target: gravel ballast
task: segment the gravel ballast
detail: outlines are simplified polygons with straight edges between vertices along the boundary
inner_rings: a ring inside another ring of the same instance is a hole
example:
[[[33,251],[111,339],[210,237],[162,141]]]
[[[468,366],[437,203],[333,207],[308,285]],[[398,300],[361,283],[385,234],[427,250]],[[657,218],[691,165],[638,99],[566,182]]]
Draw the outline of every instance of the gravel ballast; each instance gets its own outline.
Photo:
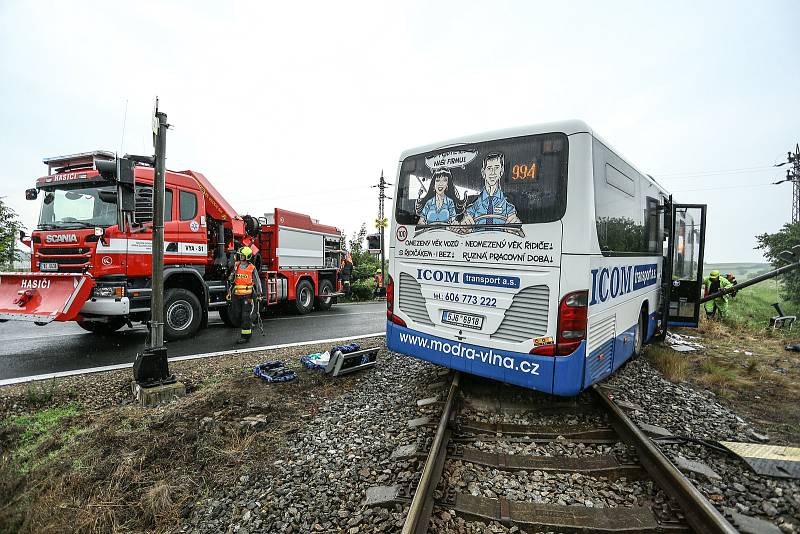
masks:
[[[228,532],[242,533],[263,532],[303,533],[310,532],[397,532],[402,526],[406,511],[403,507],[385,508],[364,508],[363,503],[367,488],[371,486],[414,483],[422,468],[417,459],[397,460],[389,458],[395,447],[412,443],[430,432],[425,428],[410,428],[406,421],[428,414],[434,418],[439,409],[437,404],[417,408],[416,401],[442,392],[427,387],[440,381],[439,369],[426,363],[383,350],[376,367],[360,374],[354,387],[345,394],[319,402],[315,415],[292,439],[280,460],[275,461],[267,473],[219,483],[210,496],[196,501],[185,519],[182,531],[195,533]]]
[[[376,367],[341,379],[312,376],[296,362],[299,355],[330,348],[321,344],[171,363],[171,368],[192,392],[242,375],[266,359],[282,359],[301,372],[300,380],[315,380],[320,392],[304,392],[305,411],[288,427],[274,430],[284,434],[280,446],[263,465],[246,465],[232,477],[207,481],[208,490],[184,504],[172,532],[249,534],[255,532],[344,532],[350,534],[400,531],[407,510],[403,506],[365,508],[362,501],[369,486],[399,484],[414,487],[422,465],[416,458],[394,460],[390,454],[399,446],[423,441],[433,433],[429,427],[410,428],[406,421],[426,415],[437,421],[441,403],[418,407],[415,400],[446,395],[441,368],[382,349]],[[636,423],[661,426],[676,435],[706,440],[758,441],[761,432],[721,404],[711,392],[667,381],[642,357],[627,364],[603,384],[614,392],[615,398],[641,407],[627,412]],[[596,507],[630,506],[652,502],[662,505],[665,497],[648,482],[608,481],[585,476],[500,471],[453,460],[446,465],[446,478],[457,491],[522,500]],[[770,521],[788,534],[800,532],[800,482],[759,476],[739,460],[693,442],[658,445],[677,464],[683,459],[705,463],[719,478],[685,472],[715,506]],[[91,411],[131,405],[130,370],[58,379],[50,403],[78,402]],[[484,451],[551,456],[589,456],[612,453],[621,459],[633,456],[625,445],[580,445],[559,442],[539,444],[486,441],[469,444]],[[580,414],[569,418],[526,411],[502,415],[469,407],[463,412],[476,421],[541,425],[550,423],[595,424],[599,421],[595,414]],[[527,532],[497,524],[465,521],[446,510],[436,510],[432,532]],[[5,417],[33,412],[29,399],[30,385],[0,388],[0,413]],[[237,426],[251,424],[243,420],[217,422],[219,415],[212,413],[196,421],[200,428],[222,424]],[[384,342],[382,338],[358,341],[365,347]],[[247,408],[257,416],[260,406]],[[528,393],[517,389],[515,394],[523,397]],[[531,393],[544,404],[547,400]],[[259,432],[271,431],[259,425]]]
[[[627,413],[637,424],[649,424],[665,428],[675,435],[697,439],[750,442],[759,442],[763,434],[735,413],[720,404],[712,392],[668,381],[642,357],[629,362],[603,384],[614,391],[615,398],[638,405],[643,410],[632,410]],[[683,471],[700,490],[718,509],[731,508],[742,514],[759,518],[776,524],[784,533],[800,533],[800,481],[761,476],[751,471],[745,463],[732,455],[725,455],[698,444],[689,442],[685,444],[671,445],[659,444],[662,451],[675,463],[680,462],[679,457],[704,463],[720,477],[710,478],[687,471]]]

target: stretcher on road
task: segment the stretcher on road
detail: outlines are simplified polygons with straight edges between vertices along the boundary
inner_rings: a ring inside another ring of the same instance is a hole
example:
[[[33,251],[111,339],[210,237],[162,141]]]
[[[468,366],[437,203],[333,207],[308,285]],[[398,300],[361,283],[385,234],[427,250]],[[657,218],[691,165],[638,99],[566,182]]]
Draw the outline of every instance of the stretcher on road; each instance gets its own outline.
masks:
[[[0,321],[27,321],[42,325],[55,321],[70,321],[77,318],[82,307],[86,302],[95,284],[91,275],[76,273],[46,273],[10,272],[0,274]]]

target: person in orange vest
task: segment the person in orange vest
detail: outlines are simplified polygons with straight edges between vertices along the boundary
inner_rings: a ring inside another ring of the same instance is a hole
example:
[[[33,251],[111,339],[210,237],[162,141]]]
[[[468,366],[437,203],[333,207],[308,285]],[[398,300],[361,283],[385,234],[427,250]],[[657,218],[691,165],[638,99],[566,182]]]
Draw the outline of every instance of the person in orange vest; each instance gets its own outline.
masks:
[[[241,317],[241,331],[240,336],[236,343],[241,344],[248,342],[252,334],[254,303],[254,299],[258,299],[263,293],[259,274],[251,261],[252,249],[246,246],[241,248],[238,254],[240,258],[235,264],[229,279],[231,290],[231,304],[234,317]]]
[[[349,296],[351,291],[351,283],[353,268],[353,262],[351,254],[348,253],[342,260],[339,275],[342,282],[344,292],[346,296]]]
[[[376,285],[374,292],[375,296],[380,296],[382,292],[383,282],[383,275],[381,269],[377,269],[374,277]]]

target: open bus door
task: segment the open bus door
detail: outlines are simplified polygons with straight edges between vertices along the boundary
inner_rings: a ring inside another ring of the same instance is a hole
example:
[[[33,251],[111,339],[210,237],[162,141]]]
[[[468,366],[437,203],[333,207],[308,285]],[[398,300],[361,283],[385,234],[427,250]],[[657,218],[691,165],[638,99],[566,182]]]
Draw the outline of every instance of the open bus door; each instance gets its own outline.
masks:
[[[702,292],[706,216],[707,204],[675,204],[670,200],[667,204],[665,222],[668,239],[667,253],[664,266],[664,304],[663,315],[667,317],[667,325],[697,327],[699,322]]]

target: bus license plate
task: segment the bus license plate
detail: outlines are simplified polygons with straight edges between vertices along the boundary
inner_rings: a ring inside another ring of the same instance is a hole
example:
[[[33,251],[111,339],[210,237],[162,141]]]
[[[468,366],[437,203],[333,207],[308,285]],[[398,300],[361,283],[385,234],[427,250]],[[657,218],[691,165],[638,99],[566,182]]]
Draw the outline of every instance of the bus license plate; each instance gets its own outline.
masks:
[[[451,311],[447,310],[443,310],[442,315],[442,322],[448,324],[474,329],[482,329],[484,318],[483,316]]]
[[[39,262],[39,269],[42,271],[48,271],[52,272],[54,271],[58,271],[58,263],[43,262]]]

